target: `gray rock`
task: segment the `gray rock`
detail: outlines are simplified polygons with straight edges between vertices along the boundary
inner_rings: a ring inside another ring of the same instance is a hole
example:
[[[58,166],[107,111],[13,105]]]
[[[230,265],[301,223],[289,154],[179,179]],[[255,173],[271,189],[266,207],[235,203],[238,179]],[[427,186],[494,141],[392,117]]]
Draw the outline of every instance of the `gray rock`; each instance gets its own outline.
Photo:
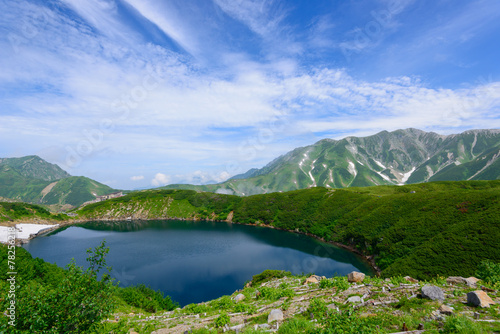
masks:
[[[425,285],[421,290],[423,298],[427,298],[433,300],[438,300],[443,301],[445,298],[444,294],[441,288],[431,285]]]
[[[440,313],[443,314],[448,315],[452,315],[453,313],[453,309],[450,307],[446,305],[441,305],[439,309]]]
[[[362,303],[363,301],[361,297],[357,296],[352,296],[347,299],[347,303]]]
[[[244,295],[240,293],[241,294],[236,295],[233,299],[236,303],[237,302],[241,301],[245,299],[245,296]]]
[[[467,284],[467,282],[465,278],[461,277],[451,276],[452,277],[448,277],[446,280],[447,283],[452,285]]]
[[[470,277],[465,279],[467,286],[474,288],[478,287],[477,286],[477,282],[480,280],[474,277]]]
[[[273,321],[283,321],[284,318],[283,313],[280,309],[272,309],[268,317],[268,323],[272,322]]]

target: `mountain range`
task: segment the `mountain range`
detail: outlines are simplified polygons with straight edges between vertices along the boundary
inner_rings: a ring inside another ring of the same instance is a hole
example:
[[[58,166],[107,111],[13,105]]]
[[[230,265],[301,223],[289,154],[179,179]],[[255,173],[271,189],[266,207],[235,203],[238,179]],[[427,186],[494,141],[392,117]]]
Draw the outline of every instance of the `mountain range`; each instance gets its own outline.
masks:
[[[108,186],[83,176],[72,176],[55,164],[49,163],[37,156],[33,155],[19,158],[0,158],[0,197],[2,197],[25,202],[48,205],[57,210],[62,209],[69,209],[78,206],[99,196],[115,192],[116,191]]]
[[[170,185],[165,188],[202,190],[241,195],[249,195],[308,188],[318,186],[330,188],[362,187],[377,185],[399,185],[435,181],[492,180],[500,178],[500,130],[471,130],[459,134],[445,135],[410,128],[391,132],[384,131],[368,137],[348,137],[340,140],[324,139],[312,145],[295,149],[277,158],[261,169],[252,169],[243,174],[235,176],[221,184],[200,186],[186,185]]]
[[[183,189],[214,192],[244,196],[309,188],[319,186],[329,188],[363,187],[378,185],[398,185],[437,181],[488,180],[500,179],[500,130],[470,130],[459,134],[445,135],[410,128],[391,132],[384,131],[368,137],[348,137],[340,140],[324,139],[312,145],[297,148],[277,158],[262,168],[254,168],[219,184],[203,185],[177,184],[162,187],[169,189]],[[68,209],[79,206],[85,202],[116,191],[108,186],[83,176],[72,176],[58,166],[33,155],[19,158],[0,158],[0,197],[37,204],[51,205],[56,209]]]

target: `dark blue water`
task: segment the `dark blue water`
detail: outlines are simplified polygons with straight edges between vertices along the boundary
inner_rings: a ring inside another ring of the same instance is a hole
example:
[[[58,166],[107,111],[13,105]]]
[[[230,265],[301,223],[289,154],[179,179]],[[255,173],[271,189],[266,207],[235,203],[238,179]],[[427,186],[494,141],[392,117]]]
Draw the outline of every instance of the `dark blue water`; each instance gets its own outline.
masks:
[[[252,276],[268,269],[283,269],[296,274],[312,272],[330,277],[336,274],[345,275],[354,270],[370,273],[370,268],[356,256],[349,252],[302,235],[265,228],[230,224],[221,222],[151,221],[129,222],[92,222],[66,228],[45,236],[39,237],[22,246],[34,256],[64,267],[75,257],[77,265],[86,265],[86,249],[98,246],[104,238],[110,250],[106,261],[113,267],[112,274],[123,286],[134,285],[143,283],[170,296],[182,305],[210,300],[229,294],[243,287],[245,281],[251,280]]]

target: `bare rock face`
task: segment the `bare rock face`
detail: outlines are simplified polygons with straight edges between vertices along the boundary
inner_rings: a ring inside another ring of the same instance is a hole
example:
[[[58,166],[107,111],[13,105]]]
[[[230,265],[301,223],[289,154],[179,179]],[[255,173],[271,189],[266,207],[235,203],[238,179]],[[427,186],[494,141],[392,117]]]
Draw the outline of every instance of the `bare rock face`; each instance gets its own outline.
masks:
[[[272,309],[268,317],[268,323],[275,321],[283,321],[284,318],[283,313],[280,309]]]
[[[445,299],[444,294],[441,288],[438,287],[433,285],[425,285],[421,290],[423,298],[427,298],[433,300],[438,300],[442,301]]]
[[[365,274],[358,272],[352,271],[354,272],[349,273],[348,276],[348,282],[351,282],[360,283],[364,280],[365,276]]]
[[[487,295],[487,293],[481,290],[476,290],[478,291],[469,292],[467,295],[467,303],[477,307],[487,308],[491,305],[496,303]]]

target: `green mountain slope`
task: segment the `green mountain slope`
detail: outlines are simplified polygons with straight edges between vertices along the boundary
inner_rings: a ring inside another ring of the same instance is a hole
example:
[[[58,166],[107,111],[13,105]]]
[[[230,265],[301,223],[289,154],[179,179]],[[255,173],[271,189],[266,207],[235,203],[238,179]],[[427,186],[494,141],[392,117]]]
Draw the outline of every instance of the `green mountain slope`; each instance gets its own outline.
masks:
[[[30,156],[22,158],[16,158],[0,159],[0,196],[21,201],[32,203],[48,205],[58,205],[60,206],[69,205],[73,207],[78,206],[87,201],[95,199],[95,197],[111,193],[116,190],[98,182],[85,177],[79,177],[71,176],[56,165],[48,163],[36,156]]]
[[[330,188],[362,187],[377,185],[397,185],[436,181],[481,180],[492,180],[500,178],[500,170],[498,166],[500,154],[500,130],[471,130],[461,134],[445,136],[413,129],[408,129],[391,132],[384,131],[372,136],[362,138],[350,137],[340,140],[324,139],[312,145],[296,149],[276,159],[261,169],[253,169],[218,185],[199,186],[179,185],[169,185],[166,189],[195,189],[205,191],[230,191],[238,195],[249,195],[308,188],[318,186]]]
[[[199,193],[189,190],[156,190],[136,192],[123,197],[89,205],[77,211],[80,217],[90,219],[166,219],[173,218],[226,220],[239,223],[266,225],[287,230],[312,234],[325,240],[342,243],[373,259],[385,275],[409,275],[419,278],[426,278],[437,275],[472,275],[481,261],[485,258],[500,262],[500,249],[497,244],[500,239],[500,181],[489,181],[434,182],[401,186],[384,186],[333,190],[321,187],[287,192],[242,197],[209,193]]]
[[[0,168],[3,166],[7,166],[18,172],[22,177],[47,181],[53,181],[72,176],[65,171],[61,169],[58,165],[49,163],[37,156],[25,156],[27,157],[15,158],[0,158]]]

